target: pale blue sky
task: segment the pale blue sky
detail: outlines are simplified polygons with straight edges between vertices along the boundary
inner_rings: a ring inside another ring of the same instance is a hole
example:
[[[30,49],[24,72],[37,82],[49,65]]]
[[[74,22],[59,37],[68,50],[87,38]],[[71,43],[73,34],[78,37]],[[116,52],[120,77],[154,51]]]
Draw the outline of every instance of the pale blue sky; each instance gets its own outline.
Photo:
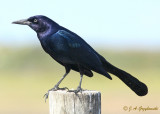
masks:
[[[28,27],[15,25],[11,24],[11,22],[17,20],[29,17],[35,15],[45,15],[51,18],[58,23],[63,26],[71,30],[79,35],[93,46],[95,45],[112,47],[119,48],[132,48],[134,47],[144,49],[156,49],[156,48],[160,49],[160,0],[78,0],[43,0],[45,1],[37,0],[5,0],[1,1],[0,10],[1,17],[0,18],[0,45],[7,45],[5,46],[14,45],[19,46],[31,44],[39,44],[35,32]]]

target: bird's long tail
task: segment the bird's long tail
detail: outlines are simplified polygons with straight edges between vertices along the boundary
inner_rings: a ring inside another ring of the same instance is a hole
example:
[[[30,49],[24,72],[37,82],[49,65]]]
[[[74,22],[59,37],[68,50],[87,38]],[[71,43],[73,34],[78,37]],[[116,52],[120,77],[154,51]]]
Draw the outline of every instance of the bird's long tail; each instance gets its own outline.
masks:
[[[114,66],[105,60],[104,62],[104,58],[102,58],[103,60],[102,62],[104,67],[106,71],[110,73],[115,75],[120,79],[132,90],[139,96],[143,96],[147,94],[148,93],[148,89],[146,85],[140,81],[139,80],[128,73]]]

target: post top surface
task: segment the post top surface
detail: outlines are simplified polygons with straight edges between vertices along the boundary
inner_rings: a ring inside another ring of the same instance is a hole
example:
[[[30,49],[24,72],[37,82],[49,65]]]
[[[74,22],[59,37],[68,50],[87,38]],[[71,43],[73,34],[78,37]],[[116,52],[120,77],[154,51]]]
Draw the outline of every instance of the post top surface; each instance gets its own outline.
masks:
[[[84,90],[81,92],[76,93],[78,94],[100,94],[100,92],[95,90]],[[52,93],[59,93],[72,94],[76,94],[73,92],[69,92],[66,90],[58,90],[56,91],[52,91],[48,92],[51,94]]]

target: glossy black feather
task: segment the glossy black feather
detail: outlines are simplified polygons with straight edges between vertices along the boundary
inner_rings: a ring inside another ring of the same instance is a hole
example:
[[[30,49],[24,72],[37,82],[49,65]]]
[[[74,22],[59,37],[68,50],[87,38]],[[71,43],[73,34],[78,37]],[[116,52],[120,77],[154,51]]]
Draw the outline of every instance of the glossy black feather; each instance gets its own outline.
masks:
[[[47,53],[55,60],[62,65],[67,69],[66,72],[69,73],[70,69],[80,72],[80,73],[82,77],[84,73],[87,76],[92,77],[93,75],[92,71],[94,71],[105,76],[106,77],[110,79],[112,79],[110,75],[107,73],[111,73],[115,75],[125,83],[130,89],[134,91],[137,95],[142,96],[146,95],[148,93],[148,89],[146,85],[138,80],[138,79],[134,77],[130,74],[114,66],[107,61],[106,61],[104,57],[99,54],[87,43],[79,36],[73,32],[61,26],[47,17],[39,15],[38,16],[34,16],[29,18],[27,24],[28,23],[32,23],[28,25],[36,32],[42,46],[46,53]],[[18,24],[21,22],[15,22],[14,23]],[[54,87],[58,87],[59,84]],[[36,22],[33,20],[37,20]],[[22,24],[26,24],[26,23],[22,23]],[[81,82],[80,85],[81,87]]]

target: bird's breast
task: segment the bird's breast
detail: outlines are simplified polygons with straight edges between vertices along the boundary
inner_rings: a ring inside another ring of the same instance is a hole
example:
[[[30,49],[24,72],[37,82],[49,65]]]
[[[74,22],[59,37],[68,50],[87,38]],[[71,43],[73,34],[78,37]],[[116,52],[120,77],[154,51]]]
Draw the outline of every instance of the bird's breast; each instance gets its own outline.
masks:
[[[68,49],[65,45],[64,43],[58,42],[54,41],[56,42],[48,41],[44,41],[46,40],[42,41],[41,40],[41,44],[45,52],[49,54],[53,59],[60,61],[63,63],[68,64],[74,64],[75,63],[73,59],[71,59],[73,58],[68,55],[70,55]]]

